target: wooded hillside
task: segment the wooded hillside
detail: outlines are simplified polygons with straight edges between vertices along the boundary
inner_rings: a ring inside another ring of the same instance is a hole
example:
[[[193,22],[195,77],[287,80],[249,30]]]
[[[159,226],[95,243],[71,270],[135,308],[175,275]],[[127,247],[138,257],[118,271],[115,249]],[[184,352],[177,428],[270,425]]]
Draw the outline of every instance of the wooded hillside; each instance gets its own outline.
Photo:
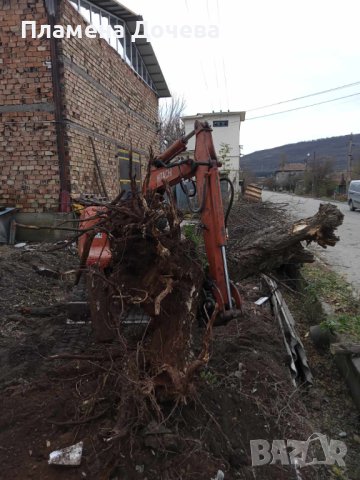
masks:
[[[312,157],[315,151],[317,157],[330,157],[334,158],[334,167],[335,171],[346,171],[348,148],[350,137],[350,133],[349,135],[326,138],[283,145],[275,148],[257,151],[243,156],[241,162],[242,168],[250,170],[260,176],[267,176],[275,171],[279,166],[281,159],[286,159],[287,163],[291,163],[304,162],[309,152]],[[353,134],[353,159],[360,158],[360,134]]]

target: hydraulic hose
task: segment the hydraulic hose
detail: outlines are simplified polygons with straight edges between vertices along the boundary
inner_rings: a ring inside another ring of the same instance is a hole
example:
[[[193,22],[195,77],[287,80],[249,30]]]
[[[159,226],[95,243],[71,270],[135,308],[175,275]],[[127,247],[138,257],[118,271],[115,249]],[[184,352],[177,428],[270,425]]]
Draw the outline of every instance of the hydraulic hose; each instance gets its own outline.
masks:
[[[181,182],[181,186],[185,194],[190,212],[195,213],[201,213],[205,205],[207,189],[207,180],[208,179],[204,178],[203,192],[202,199],[197,199],[200,203],[199,207],[195,208],[192,207],[190,200],[190,198],[194,196],[194,194],[190,195],[187,186]]]
[[[227,226],[228,218],[232,208],[235,194],[234,189],[233,183],[232,182],[229,178],[225,177],[224,177],[220,179],[220,182],[227,182],[230,186],[230,199],[229,204],[226,211],[225,218],[225,226],[227,229]]]
[[[183,192],[188,198],[194,198],[197,192],[196,183],[193,179],[189,180],[192,184],[193,189],[193,193],[190,194],[186,184],[182,181],[180,182],[180,186]]]

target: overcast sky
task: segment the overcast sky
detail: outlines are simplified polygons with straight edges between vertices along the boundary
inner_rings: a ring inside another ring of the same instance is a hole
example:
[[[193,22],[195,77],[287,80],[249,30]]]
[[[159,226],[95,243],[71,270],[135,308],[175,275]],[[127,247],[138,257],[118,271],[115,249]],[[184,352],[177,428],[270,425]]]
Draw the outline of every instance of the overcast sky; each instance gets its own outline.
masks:
[[[186,114],[224,110],[247,110],[247,120],[242,124],[240,142],[245,153],[293,142],[360,132],[360,94],[314,107],[250,121],[251,117],[262,115],[350,95],[360,93],[360,5],[359,0],[300,0],[120,0],[129,8],[142,15],[150,27],[172,25],[203,25],[208,29],[209,25],[218,25],[220,35],[216,38],[185,38],[179,35],[176,39],[170,33],[159,36],[160,29],[154,30],[159,38],[150,38],[171,92],[186,99]],[[356,82],[359,84],[352,87],[269,108],[254,111],[250,109]]]

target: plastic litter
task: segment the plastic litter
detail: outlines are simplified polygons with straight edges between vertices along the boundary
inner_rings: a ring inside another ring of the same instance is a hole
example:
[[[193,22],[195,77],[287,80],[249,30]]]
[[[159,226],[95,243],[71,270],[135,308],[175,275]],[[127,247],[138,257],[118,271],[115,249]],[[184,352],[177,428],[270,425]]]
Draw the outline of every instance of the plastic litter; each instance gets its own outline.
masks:
[[[224,480],[225,476],[223,471],[222,470],[218,470],[218,471],[214,479],[211,480]]]
[[[75,444],[71,446],[67,447],[60,450],[56,450],[50,453],[48,463],[50,465],[76,466],[78,466],[81,464],[83,445],[82,441]]]

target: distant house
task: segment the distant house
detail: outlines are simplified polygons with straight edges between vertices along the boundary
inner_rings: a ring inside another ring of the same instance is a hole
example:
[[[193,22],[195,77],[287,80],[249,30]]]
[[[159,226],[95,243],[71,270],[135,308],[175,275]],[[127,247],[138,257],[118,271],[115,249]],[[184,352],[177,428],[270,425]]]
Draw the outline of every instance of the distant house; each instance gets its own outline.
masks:
[[[222,112],[200,113],[182,117],[185,128],[186,135],[193,130],[195,120],[199,120],[203,122],[207,121],[213,130],[212,134],[215,150],[218,156],[221,157],[221,151],[224,145],[228,147],[228,155],[227,153],[229,175],[234,184],[236,190],[238,189],[240,174],[240,124],[245,121],[245,111],[229,111],[227,112]],[[191,138],[188,144],[188,151],[193,151],[195,147],[195,138]]]
[[[306,165],[302,163],[289,163],[291,164],[286,164],[279,169],[275,171],[275,178],[276,186],[281,188],[283,187],[288,188],[294,190],[297,182],[303,179],[304,174],[306,169]]]

